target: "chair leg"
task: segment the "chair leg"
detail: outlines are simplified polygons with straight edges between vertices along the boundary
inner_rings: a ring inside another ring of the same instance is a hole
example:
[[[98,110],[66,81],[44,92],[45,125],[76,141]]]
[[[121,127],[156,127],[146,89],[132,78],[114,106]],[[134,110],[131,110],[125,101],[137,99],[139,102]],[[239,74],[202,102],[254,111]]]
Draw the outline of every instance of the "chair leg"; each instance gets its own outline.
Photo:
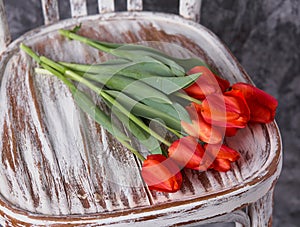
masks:
[[[247,211],[241,210],[239,210],[234,212],[236,217],[235,218],[233,221],[235,223],[235,227],[250,227],[250,219],[248,214]]]
[[[254,203],[249,206],[249,214],[251,223],[251,227],[270,227],[272,226],[272,222],[273,202],[273,198],[274,188],[271,188],[269,192],[260,199]]]
[[[243,224],[236,222],[235,223],[235,227],[245,227]]]

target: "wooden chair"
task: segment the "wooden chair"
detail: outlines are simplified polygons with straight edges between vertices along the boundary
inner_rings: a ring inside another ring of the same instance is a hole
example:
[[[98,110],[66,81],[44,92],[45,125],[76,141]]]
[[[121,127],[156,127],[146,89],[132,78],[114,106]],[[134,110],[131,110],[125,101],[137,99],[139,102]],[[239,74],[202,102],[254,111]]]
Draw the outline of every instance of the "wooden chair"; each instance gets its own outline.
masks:
[[[140,165],[132,155],[77,108],[68,89],[52,76],[34,75],[33,69],[36,64],[18,48],[21,41],[43,54],[57,60],[93,63],[104,57],[101,53],[75,41],[71,42],[61,37],[56,31],[60,28],[71,28],[82,22],[81,34],[104,41],[117,42],[160,41],[176,44],[190,51],[204,60],[225,78],[231,82],[242,81],[251,82],[249,76],[231,53],[213,33],[199,24],[201,0],[180,0],[180,15],[149,12],[142,12],[142,0],[127,0],[127,12],[114,12],[114,0],[99,0],[99,14],[87,16],[87,6],[85,0],[70,0],[72,19],[59,21],[58,0],[41,0],[45,26],[32,30],[11,43],[2,0],[0,4],[1,21],[0,30],[1,64],[0,157],[0,225],[5,226],[169,226],[194,226],[200,224],[219,222],[235,222],[237,226],[271,226],[272,220],[273,190],[281,170],[282,157],[280,133],[275,122],[265,125],[255,123],[240,131],[234,139],[228,139],[227,143],[241,153],[242,157],[229,172],[223,173],[212,171],[203,172],[185,171],[184,184],[181,191],[172,194],[149,191],[142,181],[140,174]],[[178,56],[185,55],[177,52]]]

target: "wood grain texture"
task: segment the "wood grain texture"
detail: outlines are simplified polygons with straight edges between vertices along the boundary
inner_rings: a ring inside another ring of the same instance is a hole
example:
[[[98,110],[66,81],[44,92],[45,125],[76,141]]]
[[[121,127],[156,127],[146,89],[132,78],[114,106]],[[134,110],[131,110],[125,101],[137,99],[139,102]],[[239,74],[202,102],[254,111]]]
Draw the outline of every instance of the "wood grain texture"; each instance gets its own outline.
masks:
[[[143,1],[141,0],[127,0],[127,11],[142,11],[143,9]]]
[[[195,223],[203,223],[213,217],[224,217],[237,209],[257,201],[273,187],[281,170],[281,144],[279,132],[275,122],[267,125],[253,124],[239,132],[236,137],[228,139],[227,143],[241,153],[242,158],[233,166],[232,171],[221,173],[214,171],[201,172],[193,171],[184,171],[184,184],[181,191],[172,194],[149,191],[143,183],[140,174],[140,164],[134,157],[99,126],[77,108],[70,93],[63,84],[54,77],[34,74],[33,69],[35,65],[30,58],[18,50],[18,43],[23,42],[32,47],[38,52],[56,60],[61,60],[85,63],[95,63],[105,60],[108,56],[78,42],[65,39],[58,35],[57,29],[65,27],[70,28],[81,22],[82,28],[81,33],[92,38],[112,42],[138,42],[150,40],[164,42],[160,47],[164,51],[178,57],[186,57],[195,55],[203,59],[225,78],[231,82],[240,81],[252,82],[242,68],[215,35],[200,25],[177,17],[163,14],[153,14],[145,13],[119,13],[93,16],[69,20],[30,33],[11,44],[1,58],[1,87],[0,134],[2,138],[0,142],[0,156],[1,160],[0,179],[3,184],[0,188],[0,212],[3,223],[13,225],[18,222],[25,226],[38,225],[69,226],[142,226],[158,226],[185,225]],[[238,212],[231,215],[233,221],[248,222],[244,214]],[[95,101],[102,103],[94,97]]]
[[[5,49],[11,40],[11,38],[8,26],[7,19],[5,11],[5,6],[4,8],[3,0],[0,0],[0,53],[5,50]]]
[[[47,25],[58,21],[59,19],[59,15],[58,4],[57,0],[41,0],[42,8],[44,19],[44,24]]]
[[[87,15],[87,9],[86,0],[70,0],[71,14],[72,17],[76,17],[85,16]]]
[[[113,0],[98,0],[98,7],[99,13],[104,14],[102,13],[107,13],[114,12],[115,10],[115,5]]]
[[[260,199],[254,203],[249,207],[249,213],[251,217],[252,223],[251,222],[251,227],[262,226],[266,226],[270,227],[272,226],[272,222],[273,202],[273,198],[274,190],[272,189],[265,195]]]
[[[179,13],[182,17],[198,22],[200,21],[200,13],[202,0],[180,0]]]

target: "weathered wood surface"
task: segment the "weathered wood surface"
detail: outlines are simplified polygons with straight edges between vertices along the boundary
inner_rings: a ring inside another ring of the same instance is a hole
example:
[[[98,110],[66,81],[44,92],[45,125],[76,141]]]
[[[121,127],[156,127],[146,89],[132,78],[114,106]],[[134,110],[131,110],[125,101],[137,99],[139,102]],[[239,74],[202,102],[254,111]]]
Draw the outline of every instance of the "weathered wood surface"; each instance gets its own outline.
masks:
[[[260,199],[254,203],[249,207],[249,214],[251,218],[252,222],[251,225],[252,227],[259,226],[266,226],[271,227],[272,225],[272,221],[273,203],[274,199],[273,201],[274,190],[270,190],[269,192]]]
[[[103,14],[104,13],[114,12],[115,8],[114,0],[108,0],[104,1],[102,0],[98,0],[98,7],[99,13]]]
[[[45,25],[53,23],[58,21],[59,20],[59,16],[58,1],[56,0],[41,0],[42,8],[44,19],[44,23]]]
[[[7,21],[4,4],[3,5],[3,0],[0,0],[0,54],[5,49],[11,40],[10,34]]]
[[[183,17],[187,19],[189,19],[198,22],[200,21],[200,17],[201,7],[202,0],[180,0],[179,10],[179,14]]]
[[[139,11],[143,10],[143,1],[141,0],[127,0],[127,11]]]
[[[160,226],[185,225],[228,213],[248,204],[256,201],[269,191],[275,184],[281,169],[281,145],[280,136],[275,123],[266,125],[254,124],[240,131],[236,137],[227,140],[228,144],[239,151],[243,157],[233,167],[232,171],[221,173],[214,171],[203,172],[185,171],[184,184],[181,191],[173,194],[150,192],[143,183],[139,172],[140,166],[134,157],[99,126],[77,108],[68,89],[54,77],[34,74],[33,69],[35,65],[28,56],[18,50],[19,43],[24,42],[40,53],[56,60],[61,60],[85,63],[95,63],[105,59],[106,55],[75,41],[70,41],[57,35],[57,29],[64,27],[71,27],[82,21],[82,34],[102,41],[119,42],[161,41],[174,44],[181,48],[166,45],[162,46],[163,50],[179,57],[186,57],[193,54],[202,58],[224,77],[232,81],[251,81],[241,67],[217,38],[203,27],[175,16],[146,13],[120,13],[93,16],[65,21],[30,33],[14,42],[1,57],[1,65],[0,136],[0,160],[2,164],[0,170],[0,208],[1,222],[11,226],[18,222],[25,226],[30,224],[43,225],[80,225],[99,226],[103,225],[118,226],[140,226],[142,222],[147,226]],[[250,222],[242,215],[233,216],[232,221]]]
[[[85,16],[87,15],[87,5],[86,0],[70,0],[71,14],[72,17],[76,17]]]

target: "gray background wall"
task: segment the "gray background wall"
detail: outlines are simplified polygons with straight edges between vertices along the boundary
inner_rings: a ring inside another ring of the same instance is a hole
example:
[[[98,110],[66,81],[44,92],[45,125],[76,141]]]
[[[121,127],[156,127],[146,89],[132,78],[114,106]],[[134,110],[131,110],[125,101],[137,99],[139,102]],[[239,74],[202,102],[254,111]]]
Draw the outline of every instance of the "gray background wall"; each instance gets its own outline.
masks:
[[[273,226],[277,227],[282,226],[293,227],[300,226],[300,125],[300,0],[203,0],[201,23],[220,37],[239,60],[258,87],[270,93],[280,101],[276,119],[281,129],[284,152],[284,161],[283,170],[275,191],[275,205]],[[43,21],[39,0],[4,0],[10,27],[14,39],[32,28],[42,25]],[[159,11],[173,13],[178,13],[178,0],[144,0],[144,9],[150,11]],[[70,17],[68,1],[60,0],[61,19]],[[96,0],[88,0],[88,14],[95,14],[97,6]],[[125,10],[126,4],[125,0],[117,0],[117,10]]]

